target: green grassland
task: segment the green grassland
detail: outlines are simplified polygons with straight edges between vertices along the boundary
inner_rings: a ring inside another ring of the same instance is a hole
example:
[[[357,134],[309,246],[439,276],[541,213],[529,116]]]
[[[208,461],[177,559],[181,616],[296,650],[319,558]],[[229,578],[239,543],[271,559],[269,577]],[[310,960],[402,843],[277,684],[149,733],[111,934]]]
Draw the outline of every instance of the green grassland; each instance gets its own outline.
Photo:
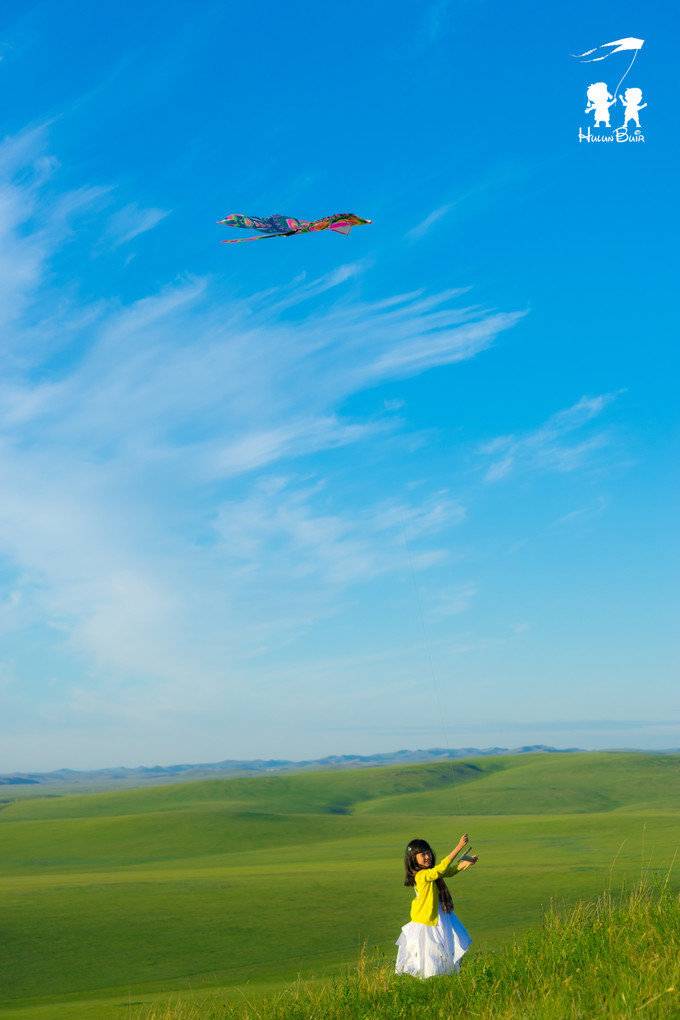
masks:
[[[581,901],[568,909],[546,911],[541,928],[522,934],[495,953],[483,952],[466,961],[459,975],[422,981],[394,974],[393,960],[363,952],[345,973],[321,982],[296,981],[282,991],[255,1002],[220,1002],[210,998],[192,1002],[182,998],[148,1007],[141,1020],[368,1020],[413,1020],[424,1016],[432,1020],[450,1020],[457,1016],[488,1020],[631,1020],[664,1020],[680,1016],[680,897],[671,893],[666,883],[651,883],[645,879],[626,893],[617,895],[606,893],[592,901]]]
[[[186,1000],[208,994],[226,1003],[252,997],[301,976],[331,975],[355,958],[363,942],[388,952],[408,914],[409,892],[402,887],[401,860],[404,843],[419,834],[445,853],[466,829],[481,856],[478,868],[451,881],[457,912],[471,931],[477,951],[499,948],[521,931],[538,924],[548,903],[595,896],[610,884],[668,872],[680,839],[680,755],[605,753],[484,758],[415,766],[316,772],[200,782],[91,795],[20,799],[0,806],[0,1015],[44,1020],[140,1016],[147,1003],[180,991]]]

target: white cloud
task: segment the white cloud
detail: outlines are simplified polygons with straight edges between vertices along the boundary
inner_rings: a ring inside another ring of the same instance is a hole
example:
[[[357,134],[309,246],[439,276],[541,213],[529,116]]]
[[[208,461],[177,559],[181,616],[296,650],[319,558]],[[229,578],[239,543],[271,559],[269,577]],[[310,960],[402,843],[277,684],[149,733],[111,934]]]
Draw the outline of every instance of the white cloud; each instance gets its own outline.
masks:
[[[464,521],[466,514],[465,508],[444,489],[431,495],[418,504],[410,505],[391,501],[381,504],[376,510],[374,527],[378,530],[396,530],[407,542],[437,532],[446,526],[456,525]]]
[[[432,616],[436,618],[444,618],[461,614],[467,611],[473,603],[479,589],[476,584],[469,582],[449,591],[439,592],[432,609]]]
[[[235,299],[221,281],[186,277],[132,302],[108,296],[82,301],[75,283],[60,278],[57,259],[83,222],[96,234],[101,203],[109,201],[109,190],[89,185],[61,194],[55,189],[55,163],[44,153],[44,132],[37,131],[0,146],[0,320],[4,357],[0,375],[0,553],[19,598],[0,592],[0,626],[41,632],[43,659],[70,663],[39,696],[39,714],[58,729],[76,715],[104,719],[117,710],[132,723],[190,710],[207,712],[228,702],[247,710],[239,692],[246,679],[253,685],[254,661],[297,640],[317,621],[339,611],[350,588],[405,569],[427,570],[449,556],[449,532],[463,521],[465,511],[454,496],[433,483],[403,497],[355,498],[351,507],[324,477],[323,466],[298,459],[353,445],[368,450],[383,434],[404,428],[394,415],[360,419],[343,413],[344,401],[366,388],[473,357],[523,313],[497,313],[461,301],[466,291],[410,292],[370,303],[354,292],[369,264],[352,262],[316,279],[302,279],[245,299]],[[119,244],[132,238],[133,222],[151,224],[131,202],[115,227]],[[39,685],[32,666],[23,678]]]
[[[128,243],[135,238],[153,229],[171,213],[167,210],[156,208],[144,208],[135,203],[129,203],[110,217],[108,226],[107,235],[114,247],[121,246]]]
[[[514,325],[522,318],[523,312],[486,315],[482,320],[418,337],[410,337],[407,342],[394,346],[367,368],[367,377],[373,376],[379,379],[406,374],[417,374],[435,366],[467,360],[491,345],[498,334]]]
[[[607,508],[608,502],[605,497],[600,496],[588,505],[570,511],[562,515],[553,522],[553,527],[559,527],[582,523],[590,520],[600,515]]]
[[[573,405],[554,414],[535,430],[518,436],[510,435],[499,436],[480,445],[479,452],[483,458],[491,458],[492,462],[485,470],[486,482],[497,482],[518,471],[527,470],[547,470],[566,473],[576,470],[590,461],[593,454],[609,445],[610,437],[607,431],[601,430],[584,438],[573,439],[574,433],[581,432],[597,419],[618,396],[618,391],[591,397],[583,397]]]
[[[529,166],[518,161],[506,160],[491,167],[482,177],[478,177],[472,185],[441,204],[429,213],[404,235],[406,240],[416,242],[426,236],[434,226],[454,212],[467,215],[474,211],[487,208],[510,190],[515,189],[520,183],[525,184],[530,171]]]
[[[304,275],[300,278],[293,280],[289,293],[272,302],[271,298],[276,295],[270,291],[266,292],[264,296],[268,299],[268,315],[277,315],[289,308],[299,305],[358,277],[369,269],[371,264],[369,260],[354,262],[341,265],[324,275],[306,284]]]
[[[213,469],[216,474],[225,476],[255,470],[280,460],[347,445],[357,442],[384,429],[382,425],[367,425],[342,422],[335,415],[324,418],[302,419],[264,430],[249,433],[213,452]]]
[[[414,227],[409,230],[405,236],[409,240],[414,241],[419,240],[426,235],[435,224],[449,213],[454,206],[454,203],[445,203],[432,211]]]
[[[260,573],[264,561],[270,574],[278,573],[297,579],[318,576],[331,585],[344,585],[371,580],[386,573],[414,568],[420,570],[439,562],[448,555],[445,548],[416,548],[411,545],[441,534],[465,520],[465,510],[445,492],[436,493],[417,504],[381,503],[357,509],[351,514],[316,510],[326,494],[324,486],[299,486],[283,478],[265,479],[247,498],[224,503],[217,516],[216,527],[224,555],[242,564],[251,573]]]

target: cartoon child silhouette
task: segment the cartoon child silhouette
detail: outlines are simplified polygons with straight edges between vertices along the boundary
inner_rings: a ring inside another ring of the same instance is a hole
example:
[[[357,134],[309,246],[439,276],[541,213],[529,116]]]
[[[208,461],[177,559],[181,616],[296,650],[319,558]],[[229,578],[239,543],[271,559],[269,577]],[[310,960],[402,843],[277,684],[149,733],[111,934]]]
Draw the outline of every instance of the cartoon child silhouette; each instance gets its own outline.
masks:
[[[639,115],[639,111],[648,106],[647,102],[641,104],[642,92],[641,88],[627,88],[624,94],[619,97],[621,101],[625,106],[623,126],[627,128],[629,121],[633,120],[638,128],[640,126]]]
[[[588,86],[587,93],[588,104],[585,109],[586,113],[594,111],[594,127],[599,127],[603,124],[608,127],[610,126],[610,118],[609,109],[616,101],[613,96],[609,93],[607,84],[604,82],[596,82]]]

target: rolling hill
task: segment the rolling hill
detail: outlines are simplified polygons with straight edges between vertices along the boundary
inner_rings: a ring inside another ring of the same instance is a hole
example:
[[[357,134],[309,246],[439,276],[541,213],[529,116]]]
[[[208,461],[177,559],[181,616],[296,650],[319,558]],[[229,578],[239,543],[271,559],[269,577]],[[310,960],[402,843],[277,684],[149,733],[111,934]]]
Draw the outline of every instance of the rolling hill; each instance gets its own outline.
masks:
[[[600,894],[604,885],[667,870],[680,840],[680,755],[583,753],[498,756],[369,769],[318,771],[202,781],[97,794],[11,800],[0,807],[0,1015],[49,1020],[120,1017],[127,1002],[148,1002],[172,992],[232,996],[245,985],[252,993],[297,975],[328,975],[354,957],[363,942],[389,950],[408,914],[409,893],[402,886],[401,857],[407,839],[422,834],[441,852],[448,851],[462,831],[468,831],[481,856],[478,868],[453,880],[455,904],[479,948],[495,948],[538,921],[547,903]]]

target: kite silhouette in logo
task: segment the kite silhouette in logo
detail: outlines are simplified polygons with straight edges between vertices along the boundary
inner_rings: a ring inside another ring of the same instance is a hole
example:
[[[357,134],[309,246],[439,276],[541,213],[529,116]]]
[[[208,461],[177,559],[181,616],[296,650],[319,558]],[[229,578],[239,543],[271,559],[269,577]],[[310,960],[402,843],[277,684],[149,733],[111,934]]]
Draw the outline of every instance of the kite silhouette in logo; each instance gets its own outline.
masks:
[[[647,103],[641,103],[642,95],[642,89],[635,87],[630,87],[625,90],[625,94],[619,97],[620,101],[625,105],[623,126],[627,128],[628,123],[633,120],[638,128],[640,127],[639,115],[639,111],[647,107]]]
[[[371,220],[360,217],[353,213],[340,213],[327,216],[320,219],[309,221],[276,214],[268,217],[259,217],[233,213],[216,222],[222,225],[259,231],[257,235],[244,238],[232,238],[224,240],[223,243],[238,243],[280,237],[286,237],[304,233],[317,232],[328,229],[347,236],[354,226],[370,224]]]
[[[587,93],[588,104],[585,109],[585,113],[594,112],[594,127],[599,127],[603,124],[610,128],[610,107],[614,105],[616,101],[609,91],[606,82],[597,82],[588,86]]]
[[[571,55],[582,63],[600,62],[611,57],[616,54],[627,52],[633,52],[632,59],[615,87],[613,98],[616,99],[620,87],[630,71],[644,45],[645,40],[635,37],[627,37],[605,43],[581,53]],[[600,86],[605,83],[595,83]]]

